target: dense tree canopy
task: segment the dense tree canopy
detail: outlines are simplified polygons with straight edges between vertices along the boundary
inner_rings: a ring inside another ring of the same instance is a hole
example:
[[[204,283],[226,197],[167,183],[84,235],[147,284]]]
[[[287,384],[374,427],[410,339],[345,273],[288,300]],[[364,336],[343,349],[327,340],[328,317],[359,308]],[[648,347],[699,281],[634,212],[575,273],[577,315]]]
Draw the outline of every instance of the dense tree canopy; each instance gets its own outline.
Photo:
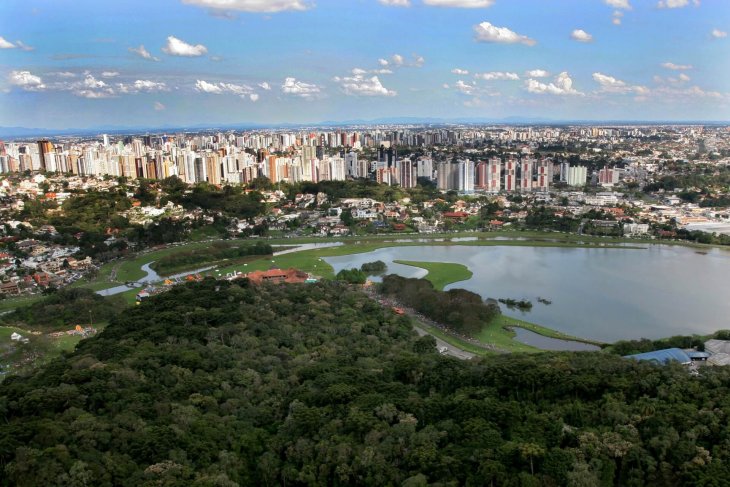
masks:
[[[22,486],[56,485],[145,486],[324,485],[571,485],[576,486],[723,485],[730,473],[728,418],[730,411],[730,371],[726,368],[707,368],[697,377],[678,366],[657,367],[601,353],[573,353],[497,356],[466,362],[436,354],[431,337],[417,338],[407,317],[396,315],[339,283],[254,287],[244,280],[238,284],[208,280],[175,288],[123,313],[96,337],[81,342],[75,352],[62,357],[28,378],[10,377],[0,385],[0,484]]]
[[[383,293],[394,297],[404,304],[415,309],[436,322],[446,325],[463,334],[472,335],[478,334],[483,328],[487,324],[500,313],[498,305],[485,303],[478,294],[462,289],[453,289],[446,291],[442,291],[435,289],[430,281],[423,279],[404,278],[394,274],[384,276],[380,289]]]

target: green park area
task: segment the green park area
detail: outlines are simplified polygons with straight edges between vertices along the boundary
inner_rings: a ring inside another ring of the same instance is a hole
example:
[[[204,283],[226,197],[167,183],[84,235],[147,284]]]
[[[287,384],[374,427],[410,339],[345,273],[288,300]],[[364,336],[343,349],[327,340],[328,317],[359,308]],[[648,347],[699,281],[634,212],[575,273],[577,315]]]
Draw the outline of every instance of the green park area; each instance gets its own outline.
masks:
[[[582,238],[574,235],[550,234],[539,232],[513,232],[520,238],[504,239],[504,232],[483,234],[474,232],[451,238],[477,237],[473,240],[453,240],[437,235],[411,240],[380,238],[334,239],[311,238],[297,239],[270,239],[265,241],[271,245],[301,245],[311,243],[342,242],[337,246],[304,250],[276,256],[251,256],[242,261],[232,263],[220,262],[216,268],[205,273],[217,277],[223,277],[232,273],[242,273],[273,268],[295,268],[309,273],[321,279],[334,279],[334,270],[323,258],[364,253],[388,247],[435,245],[433,246],[529,246],[552,247],[594,247],[630,249],[641,249],[636,245],[619,245],[620,241],[592,237]],[[519,352],[536,352],[536,348],[515,341],[512,328],[521,327],[551,338],[585,341],[526,321],[501,315],[489,323],[476,338],[483,343],[492,345],[501,350]],[[196,243],[153,251],[128,260],[115,263],[117,282],[137,279],[145,274],[140,268],[144,264],[181,253],[211,245],[210,241]],[[422,268],[428,271],[426,278],[439,290],[452,283],[467,280],[473,273],[463,264],[434,262],[395,261],[399,263]],[[432,334],[465,350],[480,354],[489,353],[485,349],[437,329],[428,329]],[[133,303],[136,291],[129,291],[121,295],[126,302]],[[239,245],[251,244],[251,240],[239,240]]]
[[[542,232],[466,232],[445,234],[413,235],[411,241],[401,236],[396,240],[391,236],[332,238],[253,239],[201,241],[149,250],[127,258],[104,264],[94,276],[74,283],[71,288],[86,288],[97,291],[140,279],[146,275],[141,266],[155,262],[168,262],[167,270],[178,272],[193,270],[205,266],[215,266],[207,275],[221,277],[234,272],[243,273],[275,267],[284,269],[295,268],[309,273],[321,279],[334,279],[334,270],[323,258],[370,252],[381,248],[408,246],[524,246],[557,247],[590,247],[636,249],[642,248],[634,242],[630,243],[621,240]],[[568,338],[553,330],[502,315],[486,326],[476,338],[500,349],[512,351],[536,351],[536,349],[512,340],[514,334],[510,328],[518,326],[552,338]],[[251,246],[260,241],[277,248],[315,243],[342,243],[337,246],[303,250],[277,256],[244,255],[233,259],[217,258],[202,258],[219,241],[231,248]],[[473,274],[466,266],[454,263],[397,261],[402,264],[425,268],[428,272],[426,278],[439,290],[452,283],[469,279]],[[483,354],[485,349],[433,328],[429,332],[465,350]],[[19,298],[10,298],[0,301],[0,313],[41,301],[42,295]],[[120,297],[126,304],[134,304],[138,289],[124,292]],[[75,337],[69,337],[66,348],[73,348],[72,338],[78,341]]]
[[[447,285],[458,282],[470,279],[473,274],[466,265],[455,263],[430,262],[399,260],[395,260],[392,262],[399,264],[426,269],[428,273],[425,278],[431,282],[437,290],[443,290]]]

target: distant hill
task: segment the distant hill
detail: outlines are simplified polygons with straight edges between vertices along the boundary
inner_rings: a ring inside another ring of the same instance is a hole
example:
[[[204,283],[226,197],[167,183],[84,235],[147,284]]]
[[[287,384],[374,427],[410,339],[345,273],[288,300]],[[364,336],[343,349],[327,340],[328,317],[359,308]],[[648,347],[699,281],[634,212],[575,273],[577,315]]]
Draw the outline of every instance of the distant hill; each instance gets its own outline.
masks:
[[[169,125],[159,126],[99,126],[95,127],[58,129],[18,127],[0,127],[0,139],[6,139],[47,136],[86,136],[103,134],[129,134],[175,132],[185,131],[246,130],[286,128],[351,126],[356,125],[443,125],[466,124],[503,125],[725,125],[730,123],[726,121],[638,121],[616,120],[572,120],[535,117],[512,116],[503,118],[465,117],[457,118],[417,117],[387,117],[372,119],[333,120],[305,123],[253,123],[249,122],[218,124],[201,124],[178,126]]]

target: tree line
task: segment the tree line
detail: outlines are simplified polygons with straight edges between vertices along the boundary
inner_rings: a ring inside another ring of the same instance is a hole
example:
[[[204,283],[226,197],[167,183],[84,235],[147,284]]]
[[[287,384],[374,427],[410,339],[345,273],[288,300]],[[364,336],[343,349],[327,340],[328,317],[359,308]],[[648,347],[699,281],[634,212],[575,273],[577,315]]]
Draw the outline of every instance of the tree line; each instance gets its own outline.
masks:
[[[383,277],[380,289],[383,294],[394,297],[400,302],[439,323],[446,325],[460,333],[468,335],[474,335],[479,333],[483,327],[500,314],[498,305],[484,302],[478,294],[462,289],[453,289],[446,291],[440,291],[435,289],[430,281],[423,279],[404,278],[397,275],[391,274]]]

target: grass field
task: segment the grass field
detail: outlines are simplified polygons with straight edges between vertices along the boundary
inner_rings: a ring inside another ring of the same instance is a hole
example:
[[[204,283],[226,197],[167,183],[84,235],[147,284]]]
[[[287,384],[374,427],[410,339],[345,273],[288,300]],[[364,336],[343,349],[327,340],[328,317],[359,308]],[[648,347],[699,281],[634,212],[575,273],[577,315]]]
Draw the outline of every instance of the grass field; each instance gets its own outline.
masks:
[[[40,300],[43,297],[40,295],[35,295],[31,296],[28,296],[12,298],[7,298],[0,300],[0,312],[5,311],[11,310],[21,306],[29,305],[36,301]]]
[[[424,278],[432,283],[436,289],[443,290],[446,285],[470,279],[473,275],[466,265],[455,263],[429,262],[398,260],[393,260],[394,263],[425,269],[429,272]]]
[[[0,326],[0,349],[5,350],[0,361],[0,368],[7,368],[14,373],[24,373],[34,369],[46,363],[64,352],[72,352],[83,337],[75,335],[64,335],[60,337],[50,337],[45,334],[37,335],[31,333],[27,330],[10,326]],[[13,332],[19,333],[30,340],[28,344],[18,344],[11,341],[10,337]],[[101,331],[107,323],[101,323],[94,326]]]
[[[513,352],[534,352],[539,350],[531,346],[523,344],[513,339],[515,334],[510,328],[520,327],[541,335],[552,338],[566,340],[581,342],[601,346],[601,343],[564,334],[555,330],[522,320],[504,315],[500,315],[489,323],[476,338],[483,343],[488,343],[493,344],[498,347]]]

